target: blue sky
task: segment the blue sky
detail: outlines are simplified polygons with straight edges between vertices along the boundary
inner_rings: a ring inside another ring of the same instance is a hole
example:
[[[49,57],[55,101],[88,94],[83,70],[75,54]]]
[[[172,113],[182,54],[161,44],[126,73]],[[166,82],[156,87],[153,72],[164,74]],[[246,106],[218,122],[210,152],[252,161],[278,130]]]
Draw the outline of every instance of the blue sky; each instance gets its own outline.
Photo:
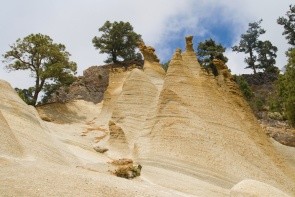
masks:
[[[230,47],[238,43],[241,33],[245,32],[249,22],[258,21],[261,17],[263,21],[262,26],[267,32],[261,39],[268,39],[279,48],[277,62],[277,67],[283,67],[286,63],[285,51],[288,47],[287,42],[282,35],[283,28],[276,24],[276,19],[285,14],[293,0],[225,0],[221,1],[217,0],[110,0],[60,0],[56,1],[42,0],[0,0],[0,26],[1,30],[0,47],[0,55],[4,54],[9,49],[9,45],[13,44],[17,38],[22,38],[32,33],[42,33],[50,36],[55,42],[65,44],[68,50],[72,55],[70,59],[78,63],[78,75],[82,74],[83,70],[94,65],[102,65],[106,56],[100,54],[94,48],[91,42],[92,38],[98,34],[98,28],[103,25],[106,20],[115,21],[129,21],[137,33],[141,34],[146,44],[154,47],[162,63],[168,61],[176,48],[184,48],[184,36],[189,35],[194,35],[194,47],[197,47],[198,42],[211,38],[227,47],[226,55],[229,59],[228,65],[234,73],[250,73],[252,70],[245,70],[244,55],[231,52]],[[33,84],[33,78],[29,78],[29,73],[21,71],[8,73],[4,68],[4,64],[0,61],[0,78],[8,81],[15,87],[25,88]]]

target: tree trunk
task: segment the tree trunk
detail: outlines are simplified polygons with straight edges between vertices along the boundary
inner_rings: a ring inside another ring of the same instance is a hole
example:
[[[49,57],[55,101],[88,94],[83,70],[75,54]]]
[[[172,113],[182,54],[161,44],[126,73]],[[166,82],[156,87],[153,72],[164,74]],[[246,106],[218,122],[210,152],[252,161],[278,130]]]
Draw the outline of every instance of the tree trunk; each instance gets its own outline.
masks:
[[[254,63],[253,57],[253,53],[251,48],[250,51],[250,68],[251,66],[254,72],[254,74],[256,74],[255,61]]]
[[[36,106],[36,104],[38,97],[39,92],[36,90],[35,90],[32,102],[33,107],[34,106]]]
[[[252,67],[255,75],[257,73],[256,70],[255,65],[253,65],[253,67]]]
[[[112,53],[112,59],[113,63],[117,63],[117,55],[114,53]]]
[[[32,105],[35,106],[36,106],[37,100],[38,100],[38,96],[42,89],[44,85],[45,81],[44,79],[41,79],[41,84],[40,82],[39,84],[40,80],[38,76],[36,79],[35,91],[33,96]]]

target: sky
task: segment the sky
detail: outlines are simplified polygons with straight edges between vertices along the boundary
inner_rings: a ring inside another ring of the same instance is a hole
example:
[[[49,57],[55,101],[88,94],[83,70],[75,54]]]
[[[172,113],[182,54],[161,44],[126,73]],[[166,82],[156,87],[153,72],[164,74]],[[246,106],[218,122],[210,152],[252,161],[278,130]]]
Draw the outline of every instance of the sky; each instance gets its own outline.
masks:
[[[285,52],[289,47],[282,33],[284,28],[276,23],[277,17],[284,16],[290,5],[295,3],[292,0],[179,0],[74,0],[0,0],[0,70],[0,78],[9,82],[13,87],[26,88],[34,84],[34,78],[30,77],[30,72],[18,71],[7,72],[2,56],[16,40],[32,34],[40,33],[50,36],[55,43],[61,43],[65,45],[67,50],[71,55],[71,60],[77,63],[78,67],[77,75],[82,75],[83,71],[92,65],[103,65],[106,57],[93,47],[92,38],[100,35],[98,29],[108,20],[130,22],[136,33],[141,34],[146,44],[154,47],[159,58],[163,63],[168,62],[176,48],[185,49],[184,36],[189,35],[194,35],[194,48],[196,49],[199,42],[212,38],[227,48],[225,54],[229,60],[227,64],[233,74],[252,73],[251,69],[243,69],[247,66],[244,62],[245,54],[232,52],[231,47],[239,43],[241,34],[246,32],[249,23],[263,19],[261,26],[267,31],[260,39],[265,40],[270,40],[272,44],[278,47],[277,58],[277,65],[280,69],[287,63]]]

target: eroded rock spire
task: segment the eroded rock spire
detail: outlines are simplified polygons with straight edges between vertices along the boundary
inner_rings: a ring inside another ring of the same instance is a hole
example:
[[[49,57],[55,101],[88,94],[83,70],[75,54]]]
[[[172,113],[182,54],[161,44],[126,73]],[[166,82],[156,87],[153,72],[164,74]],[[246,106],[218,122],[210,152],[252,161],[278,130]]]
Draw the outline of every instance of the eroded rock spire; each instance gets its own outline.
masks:
[[[192,43],[193,37],[194,36],[189,35],[191,36],[187,36],[185,37],[186,43],[186,52],[194,52],[193,45],[193,41]]]
[[[160,61],[155,53],[155,49],[154,48],[150,46],[146,46],[144,42],[143,41],[139,41],[141,42],[138,42],[138,47],[143,55],[144,56],[144,60],[154,62],[160,62]]]
[[[177,48],[172,58],[172,60],[182,60],[181,49],[179,48]]]

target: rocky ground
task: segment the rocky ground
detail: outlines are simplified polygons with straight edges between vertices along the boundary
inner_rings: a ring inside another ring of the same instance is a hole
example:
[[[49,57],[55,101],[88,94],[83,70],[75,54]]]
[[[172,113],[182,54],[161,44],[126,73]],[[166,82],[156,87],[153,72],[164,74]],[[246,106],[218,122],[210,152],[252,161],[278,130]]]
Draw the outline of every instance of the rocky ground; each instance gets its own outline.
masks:
[[[253,92],[253,97],[248,101],[252,109],[268,136],[272,137],[274,139],[283,145],[295,147],[295,129],[291,127],[288,123],[284,118],[283,114],[279,112],[273,112],[270,108],[271,103],[274,98],[275,100],[275,88],[276,80],[278,79],[278,75],[273,73],[258,73],[256,74],[246,74],[242,75],[245,79]]]

